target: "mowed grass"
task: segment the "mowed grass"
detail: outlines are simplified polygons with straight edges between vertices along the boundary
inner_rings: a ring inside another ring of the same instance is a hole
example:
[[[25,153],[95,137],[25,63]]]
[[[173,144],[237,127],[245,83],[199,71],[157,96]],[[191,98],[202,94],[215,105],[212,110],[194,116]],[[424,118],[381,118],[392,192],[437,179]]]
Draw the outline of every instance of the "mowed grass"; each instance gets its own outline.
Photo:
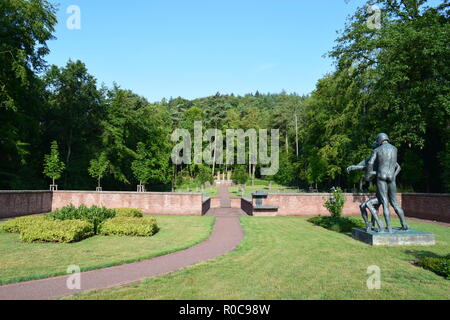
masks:
[[[96,236],[77,243],[69,244],[35,243],[21,243],[18,234],[11,234],[0,231],[0,284],[5,284],[15,282],[44,278],[52,276],[65,274],[69,265],[78,265],[84,271],[133,262],[162,255],[190,247],[208,238],[211,232],[215,217],[167,216],[154,216],[157,220],[160,231],[152,237],[128,237]],[[151,217],[147,216],[142,219]]]
[[[295,193],[304,192],[303,190],[299,190],[298,188],[280,185],[272,181],[271,187],[269,185],[269,181],[261,180],[256,178],[253,186],[251,182],[252,181],[248,181],[245,187],[244,194],[243,193],[244,198],[251,199],[254,192],[259,191],[265,191],[269,193],[275,194],[280,193]],[[241,186],[232,186],[228,188],[231,196],[242,197],[242,191]]]
[[[72,299],[226,299],[417,299],[450,299],[450,282],[431,272],[412,265],[410,261],[421,255],[446,254],[450,253],[450,231],[447,227],[415,222],[409,222],[413,228],[436,233],[437,242],[436,246],[380,247],[372,247],[352,239],[349,235],[336,233],[308,223],[305,218],[271,217],[242,217],[241,222],[245,232],[245,238],[238,248],[227,255],[190,267],[168,275],[144,280],[142,283],[109,289],[83,293],[67,298]],[[371,290],[367,289],[367,268],[373,264],[381,268],[381,290]]]

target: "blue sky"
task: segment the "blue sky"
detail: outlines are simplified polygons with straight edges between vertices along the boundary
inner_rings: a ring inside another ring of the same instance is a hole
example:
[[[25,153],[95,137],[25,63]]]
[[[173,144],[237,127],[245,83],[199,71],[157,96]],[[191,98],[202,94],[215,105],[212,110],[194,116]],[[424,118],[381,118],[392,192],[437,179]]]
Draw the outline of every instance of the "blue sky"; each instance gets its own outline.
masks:
[[[333,47],[337,30],[344,28],[346,17],[354,12],[356,7],[365,4],[364,0],[257,0],[188,0],[182,1],[158,0],[59,0],[58,23],[55,34],[58,40],[48,42],[51,52],[46,58],[49,63],[64,66],[69,59],[83,61],[99,82],[111,86],[114,80],[123,88],[130,89],[152,101],[179,96],[190,99],[212,95],[216,92],[242,94],[256,91],[277,93],[283,90],[305,94],[313,90],[318,79],[333,70],[332,61],[322,56]],[[81,30],[69,30],[65,24],[70,15],[66,11],[70,5],[77,5],[81,10]]]

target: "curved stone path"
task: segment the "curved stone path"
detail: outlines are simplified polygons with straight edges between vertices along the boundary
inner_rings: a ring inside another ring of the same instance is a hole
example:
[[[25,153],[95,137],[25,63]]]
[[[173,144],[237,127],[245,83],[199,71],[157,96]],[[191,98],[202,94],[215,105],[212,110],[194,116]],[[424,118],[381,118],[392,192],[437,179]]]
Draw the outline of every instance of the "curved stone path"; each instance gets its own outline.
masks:
[[[234,249],[240,243],[244,236],[238,217],[232,216],[217,216],[213,231],[209,238],[205,241],[190,248],[170,254],[134,263],[107,268],[81,273],[81,290],[71,290],[67,288],[67,280],[70,275],[18,283],[2,286],[0,286],[0,300],[43,300],[72,295],[76,293],[91,290],[108,288],[137,282],[146,278],[163,275],[200,262],[220,256]]]

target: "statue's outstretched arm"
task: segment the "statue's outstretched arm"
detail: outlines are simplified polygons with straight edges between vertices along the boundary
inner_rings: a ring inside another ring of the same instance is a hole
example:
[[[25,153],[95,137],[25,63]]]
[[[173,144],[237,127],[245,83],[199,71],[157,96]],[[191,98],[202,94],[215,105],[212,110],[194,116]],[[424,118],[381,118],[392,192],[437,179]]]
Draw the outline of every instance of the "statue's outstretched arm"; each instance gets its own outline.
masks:
[[[347,169],[347,171],[348,173],[352,171],[360,170],[364,170],[366,167],[367,166],[355,165],[351,165],[353,166],[349,166]]]
[[[367,161],[369,159],[366,159],[362,161],[356,165],[349,166],[347,169],[347,171],[348,173],[352,171],[361,170],[365,170]]]

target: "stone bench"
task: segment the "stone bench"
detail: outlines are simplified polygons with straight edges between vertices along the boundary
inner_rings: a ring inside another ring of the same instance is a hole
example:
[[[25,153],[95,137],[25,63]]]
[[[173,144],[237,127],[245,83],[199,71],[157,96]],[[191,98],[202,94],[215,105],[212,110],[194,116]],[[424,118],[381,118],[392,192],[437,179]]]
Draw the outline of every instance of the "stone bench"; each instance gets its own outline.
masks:
[[[253,209],[253,215],[256,216],[276,216],[278,212],[279,207],[277,206],[254,206]]]

